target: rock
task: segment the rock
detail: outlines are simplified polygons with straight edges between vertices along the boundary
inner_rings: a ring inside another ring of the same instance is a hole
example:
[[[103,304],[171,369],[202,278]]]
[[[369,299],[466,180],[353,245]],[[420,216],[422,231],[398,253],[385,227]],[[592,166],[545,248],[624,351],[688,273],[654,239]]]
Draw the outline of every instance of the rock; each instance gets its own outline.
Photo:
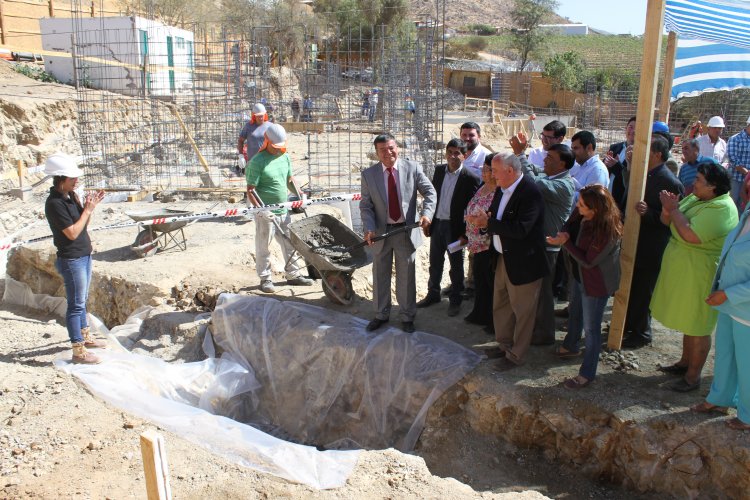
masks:
[[[11,451],[11,455],[14,456],[20,456],[24,454],[25,454],[25,450],[21,448],[15,448]]]
[[[125,421],[123,424],[123,428],[128,429],[132,429],[135,427],[135,423],[131,421]]]
[[[96,450],[101,449],[102,446],[100,441],[96,440],[94,440],[89,442],[86,448],[89,450]]]

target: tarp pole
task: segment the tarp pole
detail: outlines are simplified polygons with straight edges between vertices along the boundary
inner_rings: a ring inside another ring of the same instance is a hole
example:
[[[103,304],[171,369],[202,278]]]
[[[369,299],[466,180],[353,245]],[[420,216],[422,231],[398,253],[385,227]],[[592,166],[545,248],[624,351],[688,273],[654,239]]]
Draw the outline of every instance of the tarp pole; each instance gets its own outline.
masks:
[[[615,295],[612,318],[608,340],[608,348],[620,350],[632,281],[634,264],[640,225],[640,217],[635,210],[635,204],[643,198],[647,171],[647,160],[650,150],[650,140],[659,74],[658,70],[665,10],[665,0],[648,0],[644,38],[644,48],[639,91],[639,98],[636,116],[636,131],[629,183],[624,231],[621,254],[621,275],[620,285]]]
[[[667,50],[665,59],[664,76],[662,88],[661,102],[659,110],[659,119],[668,123],[669,119],[671,102],[671,97],[674,75],[677,46],[677,34],[669,31],[667,43]]]

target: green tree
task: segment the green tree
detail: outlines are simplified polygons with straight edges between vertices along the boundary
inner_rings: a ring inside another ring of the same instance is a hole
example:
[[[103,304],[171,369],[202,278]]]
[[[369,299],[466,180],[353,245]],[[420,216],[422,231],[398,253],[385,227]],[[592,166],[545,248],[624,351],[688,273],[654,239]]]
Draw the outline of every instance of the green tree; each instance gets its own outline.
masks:
[[[580,91],[585,77],[585,68],[581,56],[575,52],[569,51],[562,54],[555,54],[546,60],[544,66],[543,76],[552,80],[552,85],[554,90],[561,90]]]
[[[559,5],[556,0],[514,0],[514,8],[511,13],[511,17],[514,23],[514,29],[511,38],[511,47],[518,53],[518,72],[523,72],[529,62],[532,55],[540,50],[545,44],[546,33],[539,26],[544,19],[549,17]]]

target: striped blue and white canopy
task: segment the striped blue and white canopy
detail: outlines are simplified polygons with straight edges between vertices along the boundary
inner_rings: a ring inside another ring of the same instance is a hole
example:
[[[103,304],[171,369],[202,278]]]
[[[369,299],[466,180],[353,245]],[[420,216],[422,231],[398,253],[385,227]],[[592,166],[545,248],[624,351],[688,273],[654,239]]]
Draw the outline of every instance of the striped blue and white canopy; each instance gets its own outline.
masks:
[[[687,96],[695,96],[705,92],[750,87],[750,0],[666,0],[665,26],[668,31],[674,31],[679,35],[671,100],[675,100]]]

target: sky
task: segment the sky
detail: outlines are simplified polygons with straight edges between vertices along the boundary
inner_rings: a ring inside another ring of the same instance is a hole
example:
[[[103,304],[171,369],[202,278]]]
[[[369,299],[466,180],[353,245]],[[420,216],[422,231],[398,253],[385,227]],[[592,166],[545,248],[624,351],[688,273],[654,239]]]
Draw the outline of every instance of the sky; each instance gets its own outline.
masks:
[[[592,28],[615,34],[623,34],[642,35],[644,31],[647,0],[558,0],[559,4],[558,13],[574,22],[581,22]]]

